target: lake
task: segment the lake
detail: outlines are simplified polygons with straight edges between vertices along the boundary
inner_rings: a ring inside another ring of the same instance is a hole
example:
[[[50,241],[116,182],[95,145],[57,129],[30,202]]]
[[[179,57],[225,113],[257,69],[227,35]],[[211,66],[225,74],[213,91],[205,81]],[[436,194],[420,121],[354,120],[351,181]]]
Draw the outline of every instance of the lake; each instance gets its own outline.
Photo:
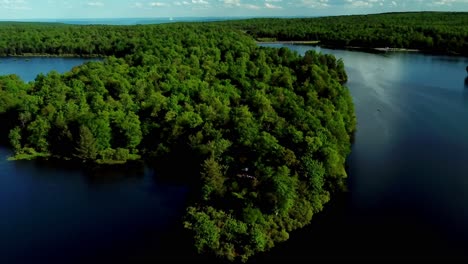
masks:
[[[302,230],[292,233],[288,242],[280,244],[270,252],[253,258],[252,263],[299,259],[314,260],[366,259],[379,260],[385,259],[406,260],[412,258],[463,258],[468,244],[468,125],[468,89],[465,78],[468,59],[463,58],[400,53],[376,54],[324,49],[307,46],[273,44],[274,47],[286,46],[303,54],[307,49],[316,49],[344,59],[349,78],[348,85],[355,103],[358,125],[352,152],[348,160],[349,192],[332,198],[323,213],[316,215],[311,225]],[[146,254],[159,246],[157,253],[176,260],[190,257],[191,252],[184,247],[187,240],[176,231],[187,200],[188,188],[184,184],[169,180],[147,166],[101,171],[91,171],[63,166],[54,167],[35,161],[6,162],[6,157],[11,154],[6,148],[0,148],[0,263],[29,263],[43,260],[48,263],[66,263],[81,261],[138,258],[138,254]],[[0,62],[0,73],[16,73],[27,81],[34,79],[36,73],[52,70],[65,71],[85,61],[54,58],[43,58],[26,60],[2,58]]]

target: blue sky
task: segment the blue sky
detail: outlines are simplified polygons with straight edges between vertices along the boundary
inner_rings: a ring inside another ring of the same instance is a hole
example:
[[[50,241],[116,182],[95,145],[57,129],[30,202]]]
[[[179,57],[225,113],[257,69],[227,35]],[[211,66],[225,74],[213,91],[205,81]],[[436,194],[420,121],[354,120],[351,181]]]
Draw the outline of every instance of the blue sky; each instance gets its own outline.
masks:
[[[4,19],[67,18],[113,18],[130,17],[134,18],[141,17],[169,17],[192,16],[198,17],[207,16],[312,16],[373,13],[396,11],[426,11],[430,10],[445,11],[468,11],[468,0],[173,0],[73,0],[0,0],[0,19]]]

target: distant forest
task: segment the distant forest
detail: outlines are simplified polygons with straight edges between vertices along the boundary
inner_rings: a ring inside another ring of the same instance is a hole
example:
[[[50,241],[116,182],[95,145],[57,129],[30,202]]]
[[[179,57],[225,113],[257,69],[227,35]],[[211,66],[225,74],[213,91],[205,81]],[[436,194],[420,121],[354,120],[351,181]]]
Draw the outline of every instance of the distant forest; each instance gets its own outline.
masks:
[[[322,45],[340,48],[347,47],[361,47],[365,48],[384,47],[418,49],[425,52],[434,53],[460,55],[468,56],[468,12],[418,12],[414,13],[393,13],[313,18],[287,19],[271,18],[261,18],[244,20],[220,22],[220,24],[243,30],[248,34],[259,40],[264,39],[283,41],[298,40],[317,40]]]
[[[320,45],[342,48],[347,47],[385,47],[418,49],[425,52],[447,54],[468,55],[468,12],[418,12],[416,13],[392,13],[369,15],[362,15],[310,18],[262,18],[216,22],[205,22],[201,24],[216,25],[239,30],[259,40],[276,40],[281,41],[298,40],[319,41]],[[148,40],[156,37],[149,34],[157,33],[159,28],[166,25],[108,26],[102,25],[71,25],[52,23],[24,23],[0,22],[0,56],[36,54],[90,56],[106,56],[111,55],[119,57],[142,51],[148,44]]]

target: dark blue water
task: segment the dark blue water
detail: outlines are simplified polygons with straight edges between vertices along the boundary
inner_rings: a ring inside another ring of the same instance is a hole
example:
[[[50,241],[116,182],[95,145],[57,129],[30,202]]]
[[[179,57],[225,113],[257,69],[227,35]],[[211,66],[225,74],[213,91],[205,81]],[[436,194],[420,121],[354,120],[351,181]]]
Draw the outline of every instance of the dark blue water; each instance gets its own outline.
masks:
[[[71,70],[75,66],[79,65],[88,61],[102,60],[98,58],[69,58],[35,57],[0,57],[0,75],[16,74],[20,76],[25,82],[33,81],[39,73],[46,74],[53,70],[62,73]]]
[[[370,259],[377,260],[408,260],[413,259],[468,260],[468,160],[468,88],[466,84],[468,58],[436,56],[402,53],[372,54],[339,50],[330,50],[306,46],[284,45],[267,45],[275,47],[285,46],[302,54],[309,49],[315,49],[324,53],[331,53],[344,60],[349,77],[348,86],[354,99],[358,123],[355,141],[348,161],[349,193],[333,199],[323,214],[317,216],[311,226],[293,236],[290,242],[280,246],[269,255],[265,256],[266,260],[297,258],[311,260]]]
[[[178,185],[158,182],[152,170],[147,168],[121,171],[115,170],[91,174],[83,170],[51,167],[33,162],[8,162],[4,159],[9,153],[4,149],[0,149],[1,165],[0,178],[0,257],[1,263],[36,263],[37,259],[44,263],[76,263],[94,261],[101,259],[118,258],[120,249],[124,251],[131,247],[145,247],[146,235],[158,236],[164,234],[165,228],[172,227],[174,219],[179,219],[185,205],[186,188]]]

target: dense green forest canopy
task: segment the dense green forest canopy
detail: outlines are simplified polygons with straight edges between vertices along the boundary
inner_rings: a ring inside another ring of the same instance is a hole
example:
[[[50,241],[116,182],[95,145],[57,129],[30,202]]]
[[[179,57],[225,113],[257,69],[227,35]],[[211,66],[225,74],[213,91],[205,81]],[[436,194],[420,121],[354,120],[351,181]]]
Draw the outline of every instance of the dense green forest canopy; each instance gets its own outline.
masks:
[[[468,55],[468,12],[418,12],[414,13],[394,13],[310,18],[262,18],[206,23],[213,23],[245,32],[258,40],[276,40],[283,41],[296,40],[319,41],[321,45],[336,47],[365,47],[369,48],[382,47],[419,49],[423,51],[435,53]],[[90,56],[105,56],[110,55],[121,57],[142,50],[148,45],[148,41],[157,36],[149,36],[153,32],[157,32],[158,25],[113,26],[105,25],[91,25],[83,26],[52,23],[0,22],[0,56],[36,54]]]
[[[433,53],[468,55],[468,12],[418,12],[414,13],[393,13],[328,17],[291,19],[269,18],[261,18],[245,20],[220,22],[221,24],[244,30],[249,34],[260,40],[264,39],[288,41],[293,40],[318,40],[323,45],[335,47],[365,47],[369,48],[380,47],[405,48],[416,49]]]
[[[45,53],[53,54],[110,55],[102,62],[88,62],[64,74],[52,72],[26,84],[17,75],[0,76],[0,135],[8,139],[19,158],[40,156],[83,161],[89,163],[111,163],[143,158],[152,163],[161,158],[172,157],[172,163],[188,166],[199,179],[200,189],[198,201],[188,208],[184,224],[193,234],[195,247],[201,252],[208,252],[227,259],[246,259],[256,253],[270,249],[278,242],[288,239],[288,233],[309,223],[313,215],[321,210],[333,191],[343,189],[346,176],[344,164],[350,149],[350,137],[355,127],[355,115],[349,90],[342,85],[347,79],[342,60],[310,51],[303,56],[284,48],[278,49],[259,47],[251,37],[228,27],[211,24],[180,24],[124,27],[102,26],[72,26],[9,23],[0,26],[2,54]]]
[[[120,57],[144,49],[147,45],[149,40],[156,37],[147,34],[158,33],[157,26],[127,26],[93,25],[85,26],[69,25],[57,23],[4,22],[0,22],[0,56],[22,55],[26,55],[30,54],[87,56],[109,56],[111,55]]]

